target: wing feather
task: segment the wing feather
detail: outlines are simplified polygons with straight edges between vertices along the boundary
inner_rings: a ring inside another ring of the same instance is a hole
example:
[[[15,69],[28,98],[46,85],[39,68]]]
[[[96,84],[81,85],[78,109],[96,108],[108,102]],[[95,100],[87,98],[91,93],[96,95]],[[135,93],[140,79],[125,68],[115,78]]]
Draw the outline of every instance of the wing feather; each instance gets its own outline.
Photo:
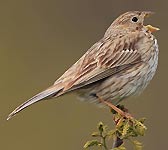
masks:
[[[112,75],[116,73],[134,65],[140,62],[141,62],[141,55],[134,43],[137,42],[138,38],[139,38],[137,33],[132,34],[121,37],[123,38],[117,39],[113,39],[109,37],[108,38],[104,38],[100,41],[91,47],[80,59],[55,82],[56,85],[58,81],[64,84],[64,88],[63,93],[67,92],[92,83]],[[121,46],[120,45],[121,43],[125,45]],[[120,42],[123,41],[125,42]]]
[[[141,55],[139,50],[135,43],[137,42],[139,38],[137,33],[132,34],[124,36],[121,38],[112,38],[110,37],[104,38],[92,46],[79,60],[60,77],[54,84],[54,85],[36,95],[18,107],[10,114],[9,113],[8,119],[10,118],[25,108],[43,99],[50,98],[56,96],[56,97],[68,92],[98,81],[113,75],[128,68],[128,67],[132,67],[136,64],[141,62]]]

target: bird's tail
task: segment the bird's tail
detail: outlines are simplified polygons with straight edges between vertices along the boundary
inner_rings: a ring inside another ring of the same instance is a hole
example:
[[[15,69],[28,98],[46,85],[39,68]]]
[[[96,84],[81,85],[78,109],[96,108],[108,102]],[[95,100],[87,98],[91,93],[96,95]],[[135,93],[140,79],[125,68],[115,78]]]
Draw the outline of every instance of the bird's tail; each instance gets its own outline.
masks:
[[[13,112],[8,115],[7,120],[8,120],[16,114],[24,109],[29,106],[39,101],[50,98],[61,94],[59,94],[62,90],[62,88],[61,87],[57,88],[55,84],[54,86],[52,86],[45,90],[39,93],[26,101],[15,109]]]

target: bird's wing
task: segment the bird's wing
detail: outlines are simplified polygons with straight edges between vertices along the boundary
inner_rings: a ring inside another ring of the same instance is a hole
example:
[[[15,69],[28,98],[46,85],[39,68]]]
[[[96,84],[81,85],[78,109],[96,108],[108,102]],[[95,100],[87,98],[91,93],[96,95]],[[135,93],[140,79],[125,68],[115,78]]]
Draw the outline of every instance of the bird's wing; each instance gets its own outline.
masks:
[[[54,84],[56,85],[61,82],[62,83],[64,88],[62,92],[60,94],[79,88],[97,81],[112,75],[129,67],[131,67],[136,64],[140,62],[141,62],[141,55],[137,48],[136,43],[138,40],[138,35],[136,32],[114,40],[109,37],[110,38],[104,38],[100,41],[91,47],[80,59],[57,80]]]
[[[38,94],[34,96],[19,106],[10,114],[9,113],[8,119],[9,119],[17,113],[29,106],[44,99],[49,98],[60,95],[87,85],[100,80],[124,70],[129,67],[131,67],[140,62],[141,62],[141,55],[136,44],[137,41],[140,40],[137,33],[131,34],[132,35],[129,34],[116,39],[115,40],[110,37],[108,38],[104,38],[92,46],[83,56],[56,81],[52,86]]]

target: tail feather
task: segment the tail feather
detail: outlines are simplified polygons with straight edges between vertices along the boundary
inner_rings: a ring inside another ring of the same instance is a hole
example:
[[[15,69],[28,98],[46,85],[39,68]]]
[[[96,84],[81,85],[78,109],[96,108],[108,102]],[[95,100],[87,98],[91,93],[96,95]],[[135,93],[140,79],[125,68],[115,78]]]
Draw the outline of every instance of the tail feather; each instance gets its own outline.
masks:
[[[51,87],[34,96],[19,106],[11,113],[8,115],[7,120],[8,120],[19,112],[26,108],[27,107],[39,101],[46,99],[50,97],[56,96],[61,90],[62,92],[62,88],[58,90],[59,89],[54,87],[56,86],[52,87]]]

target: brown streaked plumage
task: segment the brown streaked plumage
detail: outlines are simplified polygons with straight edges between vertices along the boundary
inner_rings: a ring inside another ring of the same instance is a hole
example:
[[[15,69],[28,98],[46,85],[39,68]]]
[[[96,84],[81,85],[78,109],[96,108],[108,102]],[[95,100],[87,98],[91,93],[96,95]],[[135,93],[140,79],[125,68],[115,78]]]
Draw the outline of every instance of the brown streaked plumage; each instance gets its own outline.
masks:
[[[148,11],[132,11],[124,14],[118,17],[111,25],[107,30],[103,38],[92,46],[86,53],[55,82],[52,86],[31,98],[15,109],[8,117],[8,119],[28,106],[41,100],[57,97],[72,91],[76,92],[82,99],[89,101],[93,101],[98,102],[99,97],[105,101],[111,102],[115,105],[125,98],[135,94],[141,93],[145,88],[153,77],[155,73],[157,67],[158,59],[158,48],[157,41],[151,33],[159,29],[151,26],[151,25],[143,26],[144,18],[152,13]]]

